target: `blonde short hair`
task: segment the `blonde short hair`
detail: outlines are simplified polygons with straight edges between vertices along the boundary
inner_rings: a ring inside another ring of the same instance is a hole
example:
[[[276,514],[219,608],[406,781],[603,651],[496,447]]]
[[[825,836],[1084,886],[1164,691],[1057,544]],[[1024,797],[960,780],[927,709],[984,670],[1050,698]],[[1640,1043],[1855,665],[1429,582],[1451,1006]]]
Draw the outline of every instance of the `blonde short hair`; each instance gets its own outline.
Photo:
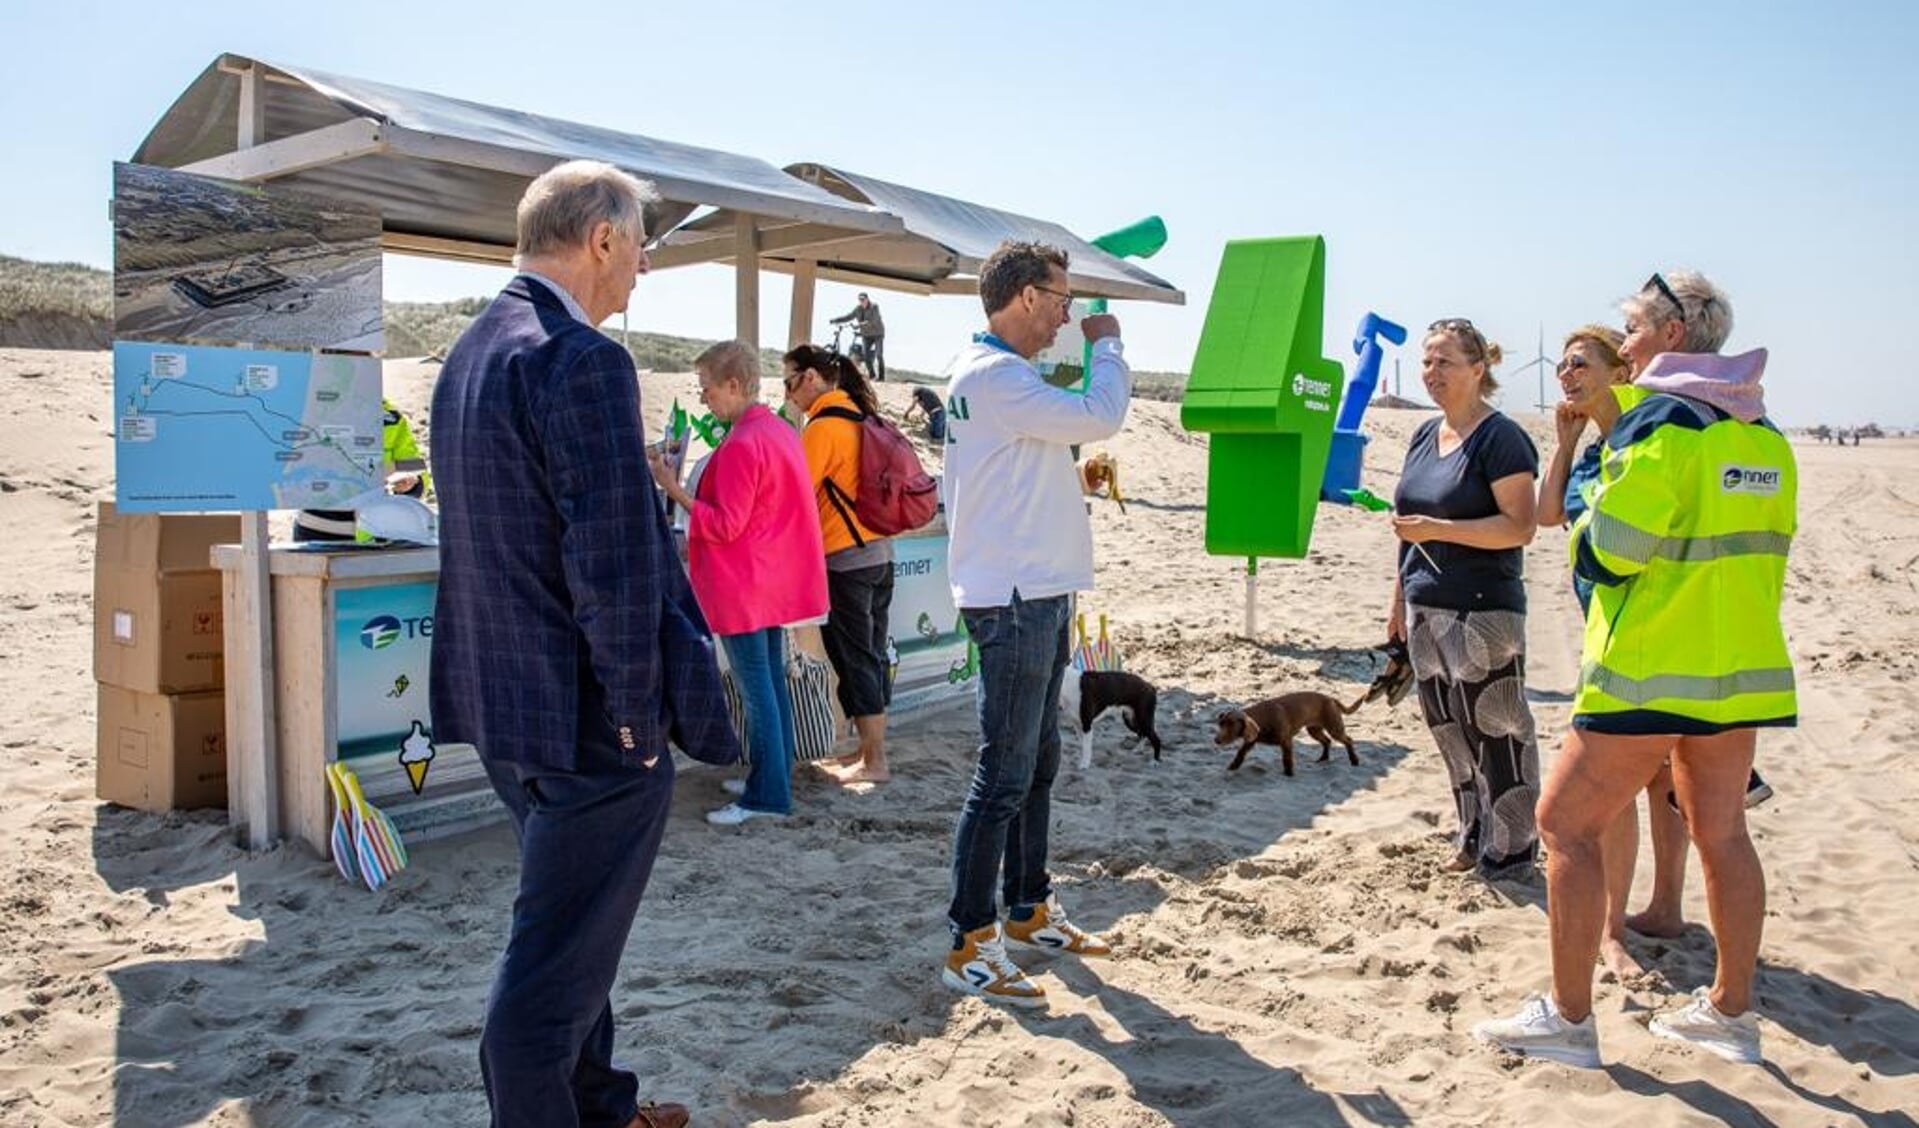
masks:
[[[1680,269],[1664,275],[1654,274],[1641,290],[1620,302],[1620,309],[1630,319],[1653,326],[1680,319],[1685,329],[1682,351],[1696,353],[1716,353],[1723,347],[1733,328],[1733,310],[1728,296],[1698,271]],[[1655,280],[1665,282],[1672,296],[1659,289]]]
[[[758,351],[744,341],[736,339],[717,343],[708,347],[695,357],[693,364],[697,373],[711,376],[716,382],[723,381],[732,383],[739,387],[749,400],[759,399],[762,376]]]

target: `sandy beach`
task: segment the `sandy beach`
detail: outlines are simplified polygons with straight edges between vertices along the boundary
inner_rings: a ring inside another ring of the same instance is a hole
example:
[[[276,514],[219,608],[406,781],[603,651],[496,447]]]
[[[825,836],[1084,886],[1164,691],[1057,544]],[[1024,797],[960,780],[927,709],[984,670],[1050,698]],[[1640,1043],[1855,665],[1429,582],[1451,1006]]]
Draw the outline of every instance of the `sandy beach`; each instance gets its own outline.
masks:
[[[1702,923],[1675,940],[1635,940],[1632,951],[1654,975],[1598,987],[1603,1072],[1507,1059],[1473,1042],[1467,1029],[1547,985],[1543,884],[1491,886],[1439,872],[1453,815],[1440,761],[1411,699],[1350,717],[1362,764],[1304,756],[1292,780],[1263,748],[1236,774],[1209,736],[1221,708],[1298,687],[1354,698],[1371,678],[1391,583],[1391,533],[1381,516],[1323,506],[1309,559],[1262,563],[1257,641],[1240,638],[1243,562],[1206,556],[1202,543],[1206,441],[1180,429],[1176,405],[1139,400],[1110,450],[1121,460],[1129,512],[1096,503],[1099,585],[1085,606],[1106,613],[1130,667],[1159,685],[1163,764],[1103,724],[1090,772],[1065,765],[1055,794],[1054,875],[1078,921],[1111,932],[1120,958],[1100,963],[1020,957],[1049,991],[1049,1010],[1010,1014],[940,985],[949,838],[971,767],[976,728],[965,704],[895,721],[892,784],[855,792],[802,772],[792,819],[716,831],[700,815],[723,801],[717,772],[684,760],[670,828],[614,993],[622,1060],[642,1074],[643,1094],[690,1104],[696,1125],[908,1126],[1429,1125],[1913,1124],[1919,1093],[1919,773],[1904,757],[1919,750],[1919,439],[1797,445],[1803,484],[1785,611],[1800,681],[1801,728],[1762,734],[1759,761],[1779,795],[1751,817],[1771,891],[1757,992],[1767,1063],[1742,1067],[1650,1036],[1646,1019],[1710,977],[1714,946]],[[140,814],[96,801],[91,586],[95,504],[113,495],[110,356],[100,352],[0,351],[0,771],[0,1123],[12,1126],[468,1125],[486,1122],[476,1054],[482,1012],[518,869],[506,824],[415,847],[412,866],[379,894],[342,882],[327,860],[296,844],[251,854],[233,845],[223,812]],[[1548,758],[1565,726],[1578,660],[1563,531],[1544,530],[1528,552],[1530,696]],[[1388,495],[1419,412],[1372,411],[1365,483]],[[431,364],[394,361],[385,386],[430,440]],[[642,391],[654,431],[673,397],[694,403],[690,376],[647,376]],[[1695,860],[1686,915],[1706,919]],[[909,390],[888,383],[881,396],[897,415]],[[1517,413],[1547,450],[1545,423]]]

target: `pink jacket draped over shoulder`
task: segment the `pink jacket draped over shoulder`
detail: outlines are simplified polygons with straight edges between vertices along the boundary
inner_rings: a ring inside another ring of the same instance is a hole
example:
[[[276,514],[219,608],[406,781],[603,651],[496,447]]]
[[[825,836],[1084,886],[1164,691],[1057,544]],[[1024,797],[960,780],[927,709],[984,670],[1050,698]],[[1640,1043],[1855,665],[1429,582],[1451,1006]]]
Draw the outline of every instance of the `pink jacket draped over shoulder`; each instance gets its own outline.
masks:
[[[756,403],[748,407],[713,454],[699,482],[688,528],[689,575],[701,608],[716,635],[740,634],[817,618],[827,613],[828,601],[823,545],[812,482],[798,432],[763,405]]]

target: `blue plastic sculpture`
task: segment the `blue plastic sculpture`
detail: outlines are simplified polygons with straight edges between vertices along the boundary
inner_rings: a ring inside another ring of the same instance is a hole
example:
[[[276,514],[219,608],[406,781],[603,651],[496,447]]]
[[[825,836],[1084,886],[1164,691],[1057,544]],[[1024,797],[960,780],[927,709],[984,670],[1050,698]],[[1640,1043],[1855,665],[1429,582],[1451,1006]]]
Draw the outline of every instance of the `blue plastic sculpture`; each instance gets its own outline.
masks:
[[[1343,504],[1352,504],[1345,491],[1359,488],[1365,447],[1369,438],[1357,429],[1376,388],[1383,355],[1378,339],[1382,337],[1394,346],[1403,345],[1408,334],[1405,328],[1370,311],[1361,321],[1354,342],[1354,349],[1359,358],[1353,378],[1348,385],[1332,438],[1321,490],[1321,498]]]

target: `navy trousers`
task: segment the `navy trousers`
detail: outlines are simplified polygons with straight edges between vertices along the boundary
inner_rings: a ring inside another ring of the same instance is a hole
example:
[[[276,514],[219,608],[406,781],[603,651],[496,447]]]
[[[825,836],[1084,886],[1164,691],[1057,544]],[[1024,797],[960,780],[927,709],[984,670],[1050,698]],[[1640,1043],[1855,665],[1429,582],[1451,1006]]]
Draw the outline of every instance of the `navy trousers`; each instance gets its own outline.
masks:
[[[637,1109],[638,1078],[612,1064],[614,1033],[609,993],[665,828],[674,780],[673,756],[664,749],[651,769],[623,761],[609,731],[582,742],[579,770],[567,772],[482,758],[492,784],[513,817],[521,848],[521,876],[508,941],[489,998],[479,1054],[494,1127],[623,1128]]]

